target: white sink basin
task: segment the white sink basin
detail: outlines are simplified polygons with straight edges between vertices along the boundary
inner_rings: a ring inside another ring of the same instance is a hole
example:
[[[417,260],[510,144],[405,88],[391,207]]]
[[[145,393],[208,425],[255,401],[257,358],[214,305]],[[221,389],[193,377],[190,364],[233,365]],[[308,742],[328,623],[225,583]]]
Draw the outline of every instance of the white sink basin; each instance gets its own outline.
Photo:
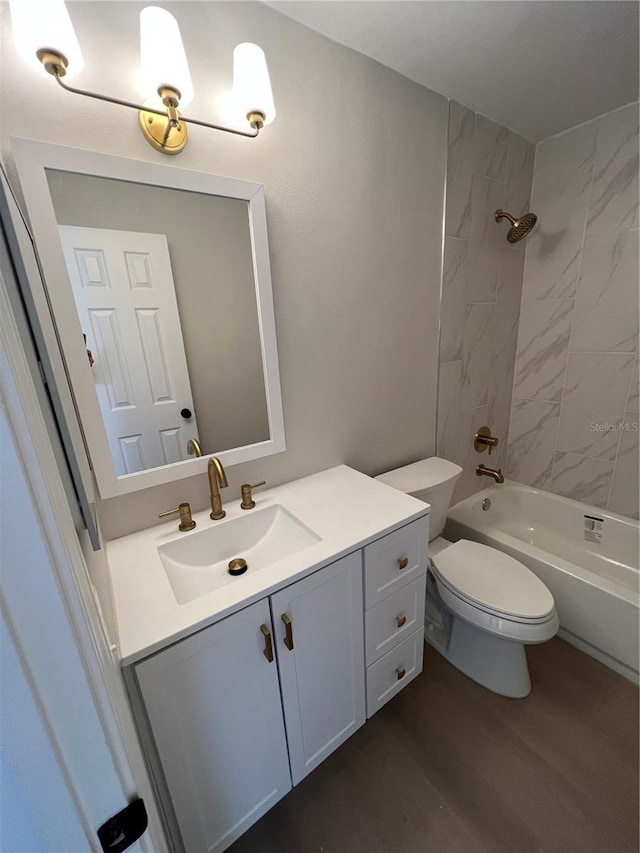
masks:
[[[178,604],[185,604],[228,584],[235,584],[276,562],[321,541],[320,537],[280,505],[276,504],[262,509],[248,511],[246,516],[220,523],[158,547],[158,552]],[[244,574],[237,576],[229,575],[228,566],[230,560],[243,557],[248,567]]]

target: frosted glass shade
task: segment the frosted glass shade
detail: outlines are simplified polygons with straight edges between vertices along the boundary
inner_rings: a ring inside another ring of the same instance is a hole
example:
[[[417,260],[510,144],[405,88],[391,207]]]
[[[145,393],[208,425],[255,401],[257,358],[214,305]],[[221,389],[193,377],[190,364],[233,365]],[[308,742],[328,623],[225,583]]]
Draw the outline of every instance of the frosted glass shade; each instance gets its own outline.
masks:
[[[160,85],[168,85],[176,88],[181,92],[180,106],[184,107],[193,100],[194,92],[188,64],[177,21],[169,12],[159,7],[150,6],[143,9],[140,15],[140,57],[141,93],[146,102],[159,102],[157,90]]]
[[[84,64],[78,41],[73,28],[64,0],[10,0],[10,6],[13,35],[17,51],[30,65],[41,69],[46,73],[36,55],[37,51],[42,48],[54,49],[64,54],[68,61],[67,75],[71,77],[82,69]]]
[[[258,45],[251,43],[241,43],[235,47],[233,55],[234,61],[234,101],[238,111],[245,115],[250,112],[262,112],[265,116],[265,125],[271,123],[275,119],[276,114],[268,69],[264,52]]]

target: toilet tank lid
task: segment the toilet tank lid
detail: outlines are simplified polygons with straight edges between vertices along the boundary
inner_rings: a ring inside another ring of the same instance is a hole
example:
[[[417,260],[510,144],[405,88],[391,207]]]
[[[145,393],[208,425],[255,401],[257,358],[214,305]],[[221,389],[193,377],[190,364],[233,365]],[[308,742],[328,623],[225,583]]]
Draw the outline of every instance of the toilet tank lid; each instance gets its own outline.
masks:
[[[447,460],[436,457],[430,457],[377,476],[376,479],[405,493],[414,494],[441,485],[449,480],[457,478],[462,472],[461,467]]]

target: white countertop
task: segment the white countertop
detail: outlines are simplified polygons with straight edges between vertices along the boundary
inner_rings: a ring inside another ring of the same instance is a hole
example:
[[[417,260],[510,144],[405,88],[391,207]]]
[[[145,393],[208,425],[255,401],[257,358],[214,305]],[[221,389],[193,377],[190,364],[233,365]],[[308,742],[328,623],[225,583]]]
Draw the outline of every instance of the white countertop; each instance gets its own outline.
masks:
[[[117,628],[121,665],[128,665],[270,594],[396,528],[428,514],[430,509],[428,505],[346,466],[340,466],[255,494],[256,509],[279,503],[321,537],[320,541],[255,573],[239,576],[234,582],[185,604],[178,604],[157,550],[160,545],[191,535],[211,526],[221,526],[233,519],[246,515],[236,497],[224,503],[227,517],[220,521],[211,521],[208,509],[193,515],[198,527],[191,533],[179,532],[175,520],[106,543]]]

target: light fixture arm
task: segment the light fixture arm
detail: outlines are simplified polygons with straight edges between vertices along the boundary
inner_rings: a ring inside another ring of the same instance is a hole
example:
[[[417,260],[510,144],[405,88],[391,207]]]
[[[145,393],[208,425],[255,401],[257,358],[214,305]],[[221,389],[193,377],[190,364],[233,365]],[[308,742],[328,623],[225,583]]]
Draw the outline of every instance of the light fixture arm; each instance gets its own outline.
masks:
[[[135,103],[71,86],[63,81],[59,73],[53,71],[52,74],[62,88],[71,93],[85,96],[102,101],[134,109],[139,112],[143,111],[167,118],[167,111]],[[179,121],[229,133],[249,138],[257,137],[261,128],[258,117],[262,118],[264,124],[264,118],[261,113],[249,113],[248,118],[254,128],[252,132],[245,131],[199,120],[181,115]],[[253,120],[249,116],[257,116]],[[256,121],[256,127],[252,123]]]
[[[181,95],[177,89],[169,86],[162,86],[157,90],[164,104],[165,110],[105,95],[71,86],[64,82],[68,61],[62,52],[51,49],[42,49],[36,52],[46,71],[54,77],[60,87],[71,93],[136,110],[139,114],[141,128],[146,139],[155,147],[165,153],[179,153],[186,143],[187,133],[183,124],[192,124],[248,138],[257,137],[265,122],[266,116],[260,111],[249,112],[246,117],[253,131],[246,131],[182,116],[177,112]],[[166,122],[165,128],[159,127],[160,136],[152,133],[146,125],[152,125],[154,114]],[[168,145],[172,129],[176,131],[179,138],[173,146]]]

